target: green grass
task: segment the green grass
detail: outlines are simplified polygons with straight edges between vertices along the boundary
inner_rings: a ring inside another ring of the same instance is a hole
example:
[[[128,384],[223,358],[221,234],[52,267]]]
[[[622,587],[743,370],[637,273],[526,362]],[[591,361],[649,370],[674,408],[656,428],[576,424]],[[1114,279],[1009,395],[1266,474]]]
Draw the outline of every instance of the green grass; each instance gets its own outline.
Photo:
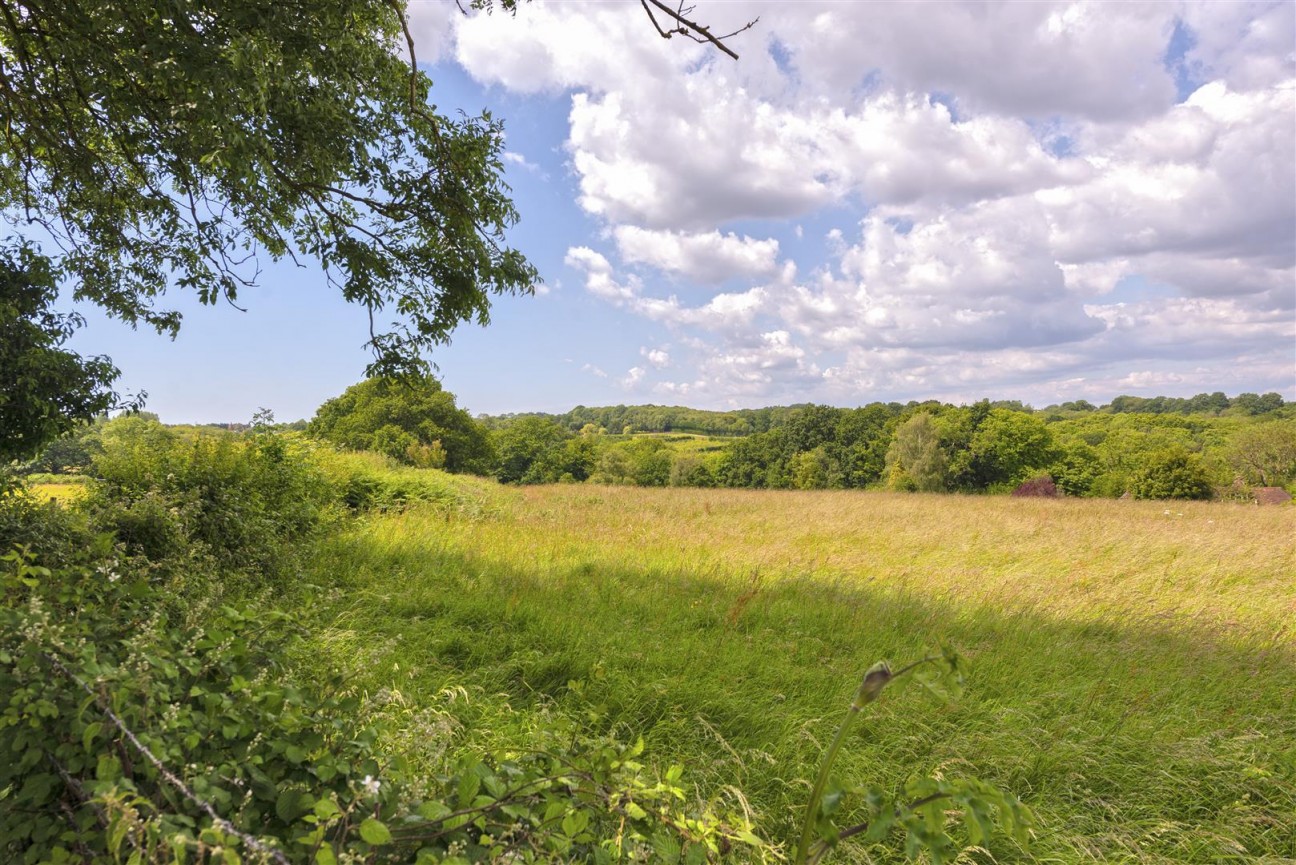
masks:
[[[1038,814],[1036,837],[1027,853],[1003,841],[970,861],[1117,862],[1285,862],[1296,859],[1296,605],[1296,508],[844,493],[787,493],[557,486],[489,492],[493,506],[472,511],[418,510],[370,518],[319,549],[312,579],[328,588],[318,609],[320,655],[347,663],[361,683],[423,714],[430,762],[447,748],[522,745],[534,718],[561,711],[595,727],[645,735],[653,760],[685,763],[700,796],[744,796],[776,843],[791,840],[815,767],[864,669],[880,657],[901,661],[944,639],[972,659],[967,695],[953,708],[936,704],[915,688],[886,693],[859,725],[839,762],[842,777],[898,785],[913,772],[977,775],[1020,795]],[[896,850],[852,848],[837,856],[893,860]]]

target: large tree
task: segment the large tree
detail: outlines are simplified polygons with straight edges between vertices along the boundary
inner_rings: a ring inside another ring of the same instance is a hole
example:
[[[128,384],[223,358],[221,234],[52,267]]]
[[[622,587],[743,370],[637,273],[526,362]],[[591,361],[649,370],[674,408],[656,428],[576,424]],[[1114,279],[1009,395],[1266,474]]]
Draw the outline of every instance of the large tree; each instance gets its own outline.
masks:
[[[430,80],[420,71],[402,0],[0,0],[0,212],[18,238],[45,246],[46,266],[60,285],[124,321],[175,335],[182,321],[164,298],[173,289],[194,292],[204,302],[238,304],[268,261],[314,262],[345,298],[368,309],[374,376],[426,372],[423,351],[446,340],[459,322],[488,322],[492,295],[530,292],[539,276],[520,253],[506,245],[505,232],[518,218],[501,175],[502,127],[490,114],[448,116],[429,106]],[[684,17],[688,10],[650,0],[642,4],[661,36],[683,35],[730,52],[706,27]],[[81,388],[103,385],[88,367]],[[492,0],[470,0],[468,5],[489,10]],[[518,0],[499,0],[498,6],[513,11]],[[32,427],[23,436],[46,436]]]
[[[348,448],[381,452],[404,462],[442,467],[455,472],[487,472],[493,459],[487,430],[456,404],[454,396],[429,375],[408,375],[397,379],[372,378],[349,387],[343,394],[324,403],[308,427],[309,433]]]
[[[314,259],[343,295],[391,323],[371,331],[376,371],[393,372],[415,365],[419,350],[441,341],[463,320],[487,321],[491,294],[530,291],[537,274],[519,253],[504,245],[504,232],[517,218],[500,175],[501,127],[492,117],[443,116],[428,107],[430,80],[394,50],[414,51],[398,0],[97,0],[91,4],[56,0],[0,0],[0,100],[6,122],[0,144],[0,209],[21,232],[35,226],[61,249],[54,262],[79,299],[93,302],[124,321],[175,334],[181,317],[160,304],[170,287],[195,291],[204,302],[237,302],[242,290],[254,285],[263,259]]]

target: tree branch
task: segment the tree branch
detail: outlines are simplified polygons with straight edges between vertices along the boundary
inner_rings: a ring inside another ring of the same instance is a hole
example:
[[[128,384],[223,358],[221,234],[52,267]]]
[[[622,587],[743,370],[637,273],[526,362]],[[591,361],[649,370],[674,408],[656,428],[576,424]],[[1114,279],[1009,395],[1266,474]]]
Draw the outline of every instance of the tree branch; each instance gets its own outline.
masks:
[[[736,61],[740,57],[722,41],[750,29],[759,21],[759,17],[750,21],[745,25],[730,33],[722,36],[713,35],[709,28],[684,17],[684,8],[672,9],[659,0],[639,0],[658,34],[667,39],[678,33],[703,44],[709,43]],[[661,27],[650,8],[650,4],[675,21],[679,25],[666,31]]]

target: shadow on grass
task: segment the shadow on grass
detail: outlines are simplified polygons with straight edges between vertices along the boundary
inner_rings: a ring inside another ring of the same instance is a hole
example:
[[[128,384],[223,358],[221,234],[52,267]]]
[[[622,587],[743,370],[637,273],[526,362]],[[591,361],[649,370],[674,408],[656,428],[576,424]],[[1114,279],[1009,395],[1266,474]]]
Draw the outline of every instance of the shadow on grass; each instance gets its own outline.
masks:
[[[1031,855],[1066,861],[1202,862],[1283,860],[1296,855],[1296,657],[1290,644],[1240,635],[1211,634],[1144,617],[1067,621],[1035,611],[990,609],[823,578],[783,579],[766,585],[740,576],[583,565],[537,575],[479,556],[412,548],[379,553],[360,536],[332,540],[320,553],[317,578],[340,589],[320,620],[391,641],[390,660],[418,671],[399,685],[415,701],[455,682],[505,696],[515,710],[554,706],[592,725],[645,734],[651,753],[664,762],[683,762],[703,791],[737,784],[769,823],[771,837],[787,837],[822,749],[865,668],[878,659],[907,660],[943,640],[971,659],[967,695],[953,707],[933,702],[913,688],[888,694],[866,718],[840,763],[844,779],[898,786],[912,773],[970,774],[1011,789],[1038,812],[1041,827]],[[370,687],[384,687],[392,664],[380,663],[364,674]]]

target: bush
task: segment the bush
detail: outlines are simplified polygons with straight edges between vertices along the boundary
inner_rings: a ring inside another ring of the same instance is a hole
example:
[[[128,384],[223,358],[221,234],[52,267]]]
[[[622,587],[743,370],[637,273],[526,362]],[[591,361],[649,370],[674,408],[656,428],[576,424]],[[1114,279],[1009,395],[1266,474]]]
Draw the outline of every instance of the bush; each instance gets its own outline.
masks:
[[[92,466],[96,480],[81,505],[95,524],[116,534],[128,554],[144,556],[157,565],[190,568],[202,559],[225,578],[233,574],[273,578],[282,577],[294,564],[294,544],[312,537],[327,517],[339,493],[311,458],[312,446],[293,434],[258,433],[246,438],[213,434],[184,437],[152,420],[124,417],[104,427],[102,452]]]
[[[1011,494],[1014,497],[1059,497],[1062,493],[1049,475],[1043,475],[1022,483],[1013,490]]]
[[[690,799],[681,784],[680,766],[655,776],[636,759],[644,747],[578,735],[560,721],[544,731],[536,751],[487,761],[469,755],[449,761],[442,773],[416,778],[401,757],[383,750],[398,720],[348,686],[344,677],[314,668],[304,677],[291,663],[303,636],[288,614],[224,606],[198,627],[182,627],[167,618],[158,591],[119,562],[55,571],[36,566],[24,551],[0,557],[0,695],[0,859],[7,863],[243,861],[289,863],[421,863],[497,861],[701,861],[740,845],[761,854],[768,851],[742,815]]]
[[[1188,453],[1184,448],[1173,447],[1152,454],[1143,467],[1136,471],[1131,479],[1130,491],[1135,499],[1210,499],[1213,494],[1213,486],[1199,454]]]

